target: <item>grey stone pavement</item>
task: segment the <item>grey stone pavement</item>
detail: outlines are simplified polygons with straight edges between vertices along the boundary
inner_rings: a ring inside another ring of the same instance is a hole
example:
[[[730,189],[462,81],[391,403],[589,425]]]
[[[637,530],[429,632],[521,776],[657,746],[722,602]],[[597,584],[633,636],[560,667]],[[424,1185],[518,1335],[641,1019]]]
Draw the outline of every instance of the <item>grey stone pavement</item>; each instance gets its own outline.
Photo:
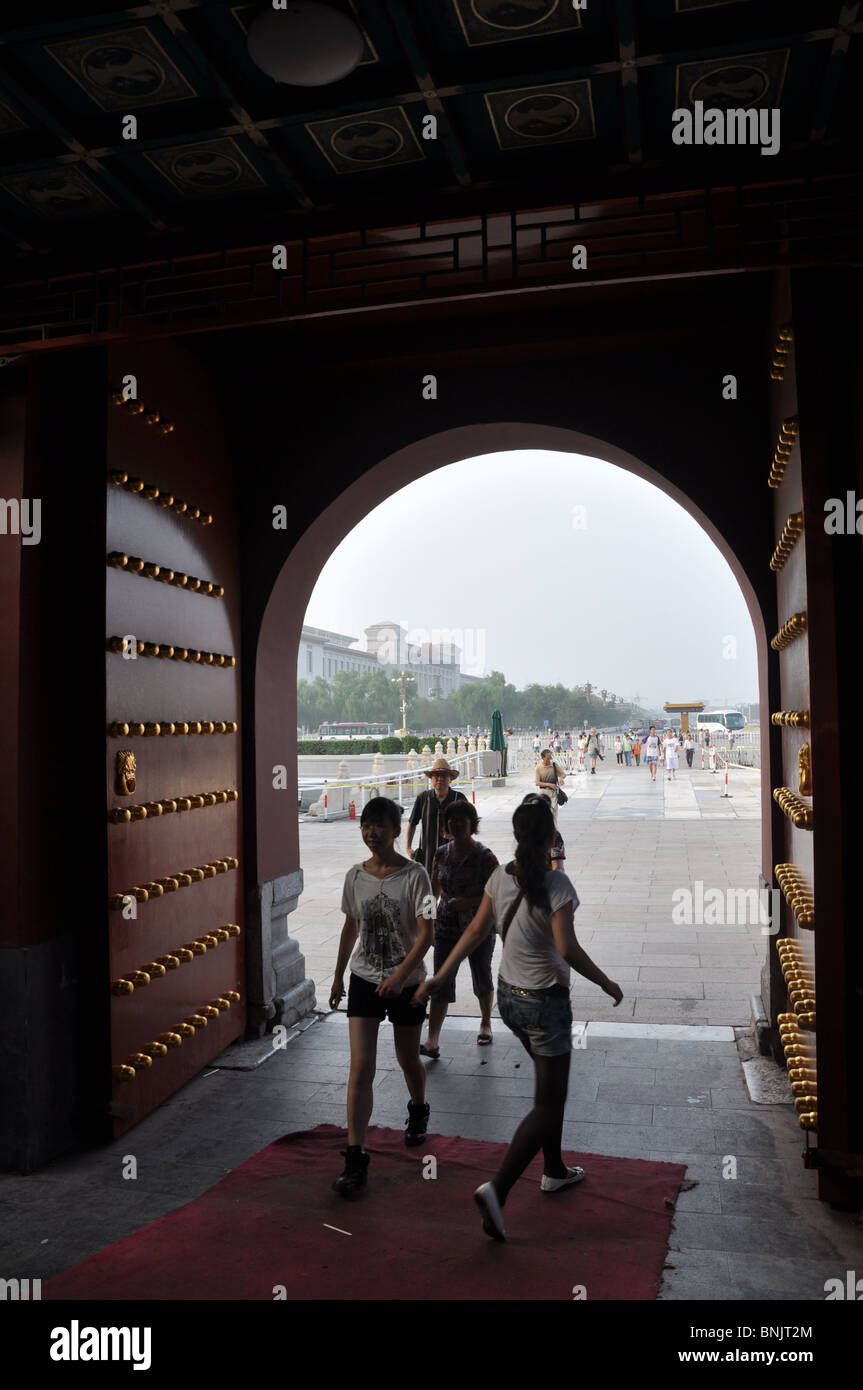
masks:
[[[596,774],[569,774],[566,780],[567,804],[558,811],[558,824],[566,846],[566,869],[580,896],[574,924],[579,943],[624,990],[625,999],[616,1007],[599,990],[576,976],[572,993],[574,1016],[581,1019],[744,1026],[751,1021],[750,997],[760,990],[760,973],[769,940],[758,921],[730,926],[674,925],[675,892],[701,881],[705,889],[757,888],[760,861],[760,773],[748,769],[729,773],[730,800],[723,800],[724,776],[695,768],[652,783],[645,767],[620,768],[608,754]],[[342,884],[348,866],[366,856],[357,822],[344,819],[325,822],[309,817],[301,823],[300,836],[305,888],[290,928],[306,959],[306,975],[316,981],[318,1007],[326,1010],[343,919],[340,910]],[[506,787],[478,786],[479,838],[504,862],[512,856],[511,814],[533,783],[533,769],[508,778]],[[458,975],[455,1014],[479,1015],[466,966]],[[500,945],[494,956],[496,975]]]
[[[768,1105],[750,1099],[742,1063],[755,1052],[748,1029],[748,994],[755,989],[766,940],[759,928],[703,928],[670,926],[670,891],[701,875],[706,886],[749,886],[758,868],[757,775],[738,773],[731,802],[719,801],[719,776],[678,774],[678,784],[649,786],[644,769],[618,770],[607,761],[596,778],[567,779],[573,798],[559,816],[568,851],[567,867],[583,898],[575,929],[588,950],[622,984],[627,1000],[608,1012],[599,990],[575,988],[576,1035],[564,1131],[565,1150],[587,1155],[594,1153],[685,1163],[693,1186],[678,1196],[660,1298],[664,1300],[823,1301],[825,1281],[863,1268],[863,1233],[859,1215],[840,1213],[817,1200],[815,1176],[800,1164],[804,1141],[780,1069],[766,1061],[786,1098]],[[270,1041],[234,1045],[125,1137],[98,1150],[70,1155],[31,1176],[0,1175],[0,1263],[4,1277],[47,1279],[154,1219],[193,1199],[267,1144],[290,1131],[327,1123],[343,1126],[349,1052],[347,1020],[342,1012],[311,1015],[274,1051]],[[462,984],[456,1009],[443,1028],[441,1060],[426,1064],[434,1132],[506,1142],[531,1103],[530,1060],[498,1020],[492,1048],[477,1048],[474,1010]],[[362,853],[356,824],[302,825],[301,852],[307,887],[292,924],[323,993],[329,988],[341,919],[338,908],[343,873]],[[373,1124],[403,1129],[407,1097],[387,1024],[380,1032]],[[510,847],[507,818],[531,778],[524,773],[503,788],[477,792],[482,838],[504,857]],[[138,1161],[134,1182],[121,1176],[128,1154]],[[375,1200],[372,1174],[366,1200]]]

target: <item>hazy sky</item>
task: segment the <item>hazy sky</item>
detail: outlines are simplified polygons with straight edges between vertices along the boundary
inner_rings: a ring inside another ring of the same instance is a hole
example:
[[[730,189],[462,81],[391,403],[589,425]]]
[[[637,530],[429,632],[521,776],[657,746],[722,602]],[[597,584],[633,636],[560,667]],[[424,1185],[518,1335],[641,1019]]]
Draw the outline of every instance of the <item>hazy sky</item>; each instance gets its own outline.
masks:
[[[446,640],[446,629],[464,650],[462,667],[472,675],[500,669],[519,690],[529,683],[593,684],[625,698],[655,704],[692,698],[732,706],[758,699],[755,637],[745,602],[729,566],[699,524],[663,492],[625,470],[587,456],[546,451],[515,451],[472,458],[440,469],[405,487],[367,515],[336,549],[319,576],[306,615],[307,624],[353,635],[365,646],[364,629],[375,621],[390,620],[408,627],[411,640]]]

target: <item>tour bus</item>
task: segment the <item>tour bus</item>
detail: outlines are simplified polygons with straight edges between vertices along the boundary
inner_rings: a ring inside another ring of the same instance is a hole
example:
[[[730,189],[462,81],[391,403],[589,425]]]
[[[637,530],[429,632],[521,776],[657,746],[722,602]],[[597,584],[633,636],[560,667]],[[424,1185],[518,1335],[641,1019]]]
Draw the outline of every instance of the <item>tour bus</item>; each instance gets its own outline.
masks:
[[[699,732],[706,731],[712,735],[732,732],[737,733],[743,732],[746,724],[743,715],[739,710],[723,709],[715,709],[711,711],[705,711],[697,714],[697,728]]]
[[[369,738],[374,739],[392,736],[394,727],[392,724],[381,723],[347,722],[333,723],[325,722],[317,729],[316,738],[320,740],[329,739],[362,739]]]

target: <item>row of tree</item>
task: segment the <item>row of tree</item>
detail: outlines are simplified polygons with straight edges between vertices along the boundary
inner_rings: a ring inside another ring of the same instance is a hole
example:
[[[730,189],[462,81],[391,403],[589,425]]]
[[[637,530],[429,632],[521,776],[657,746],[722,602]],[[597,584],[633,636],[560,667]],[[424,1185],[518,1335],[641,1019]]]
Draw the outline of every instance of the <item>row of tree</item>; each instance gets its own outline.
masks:
[[[597,726],[621,724],[638,714],[634,707],[610,691],[589,683],[569,689],[561,684],[545,685],[534,683],[519,691],[495,670],[482,680],[467,682],[446,698],[418,698],[414,678],[406,674],[407,728],[418,731],[444,728],[489,727],[492,711],[500,708],[505,727],[540,728],[547,719],[551,728],[576,728],[585,722]],[[392,677],[382,670],[370,672],[339,671],[330,684],[318,676],[314,681],[298,680],[298,724],[314,732],[323,722],[386,722],[401,727],[400,695]]]

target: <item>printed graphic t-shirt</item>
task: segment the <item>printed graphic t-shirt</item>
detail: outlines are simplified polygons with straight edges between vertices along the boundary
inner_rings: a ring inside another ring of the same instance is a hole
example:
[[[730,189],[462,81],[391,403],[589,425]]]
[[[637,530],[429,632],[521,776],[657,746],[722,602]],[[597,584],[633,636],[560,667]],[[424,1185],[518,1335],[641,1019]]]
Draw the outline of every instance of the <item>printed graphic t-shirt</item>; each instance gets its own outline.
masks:
[[[376,985],[392,975],[406,957],[418,938],[417,917],[433,903],[430,879],[424,867],[415,861],[409,861],[402,869],[381,880],[368,873],[361,864],[354,865],[346,875],[340,909],[359,924],[359,939],[349,965],[351,972]],[[404,982],[404,988],[418,984],[427,974],[422,960]]]
[[[523,899],[508,928],[500,964],[500,977],[512,986],[524,989],[542,989],[558,984],[569,986],[570,968],[556,948],[551,925],[551,915],[569,902],[577,909],[579,902],[574,885],[564,873],[553,870],[546,873],[545,884],[551,906],[551,912],[533,908]],[[489,878],[484,891],[492,901],[495,922],[499,930],[520,890],[516,879],[501,865]]]
[[[449,904],[452,897],[474,897],[481,894],[489,877],[499,862],[493,852],[478,841],[473,841],[467,855],[461,860],[455,860],[452,856],[452,841],[439,848],[435,856],[434,865],[440,889],[440,896],[437,908],[436,937],[460,936],[473,919],[476,909],[455,909]]]
[[[658,758],[659,744],[659,737],[655,736],[649,736],[643,741],[642,750],[647,757]]]

